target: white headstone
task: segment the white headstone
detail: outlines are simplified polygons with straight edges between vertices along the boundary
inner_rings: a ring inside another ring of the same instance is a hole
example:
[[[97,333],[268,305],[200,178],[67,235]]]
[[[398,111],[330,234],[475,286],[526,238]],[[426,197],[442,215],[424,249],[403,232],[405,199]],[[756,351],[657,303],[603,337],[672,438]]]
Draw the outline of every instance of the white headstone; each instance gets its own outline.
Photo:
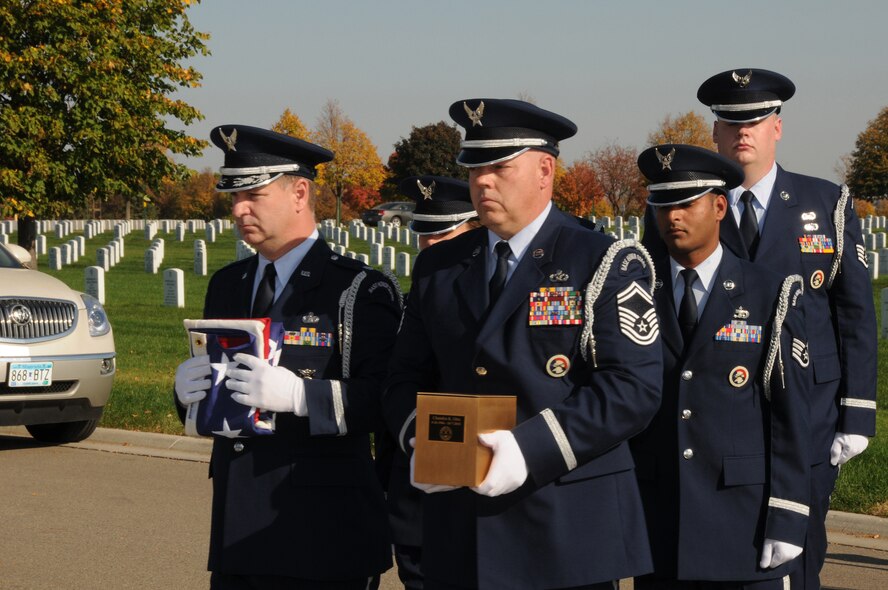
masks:
[[[36,241],[36,252],[38,256],[43,256],[47,254],[47,239],[45,235],[39,234]]]
[[[882,338],[888,338],[888,288],[883,288],[881,291],[881,311],[882,325],[881,334]]]
[[[383,248],[382,259],[382,267],[388,270],[395,270],[395,252],[396,252],[394,247],[389,246]]]
[[[367,254],[358,254],[356,259],[366,265],[370,265],[370,261],[369,258]]]
[[[215,224],[208,224],[205,231],[206,235],[206,243],[216,243],[216,238],[217,230]]]
[[[1,234],[0,235],[0,244],[5,244],[3,245],[9,244],[9,237],[7,234],[3,233]]]
[[[111,264],[110,260],[111,256],[109,248],[105,247],[101,247],[96,252],[96,264],[102,268],[106,272],[110,271]]]
[[[83,235],[77,237],[73,240],[77,243],[78,255],[79,257],[85,256],[86,252],[85,247],[86,249],[86,241]]]
[[[52,247],[49,252],[49,259],[50,269],[55,270],[60,270],[62,267],[62,253],[59,247]]]
[[[350,237],[347,231],[340,231],[339,237],[339,241],[338,243],[346,249],[349,247]]]
[[[867,260],[868,268],[870,273],[870,277],[873,281],[879,278],[879,257],[878,253],[874,252],[867,252]]]
[[[145,273],[152,274],[157,274],[160,263],[160,258],[158,250],[153,247],[145,250],[144,267]]]
[[[374,266],[378,266],[382,265],[382,251],[383,247],[379,244],[375,243],[370,244],[370,264]]]
[[[207,276],[207,252],[205,246],[200,248],[196,248],[194,254],[194,271],[197,276]],[[197,241],[202,243],[200,240]]]
[[[398,276],[410,277],[411,263],[410,256],[407,252],[402,252],[397,254],[397,267],[396,271]]]
[[[85,268],[84,274],[85,282],[85,292],[95,298],[101,303],[105,304],[105,284],[104,269],[98,266],[90,266]]]
[[[176,228],[176,241],[183,242],[185,238],[185,224],[180,222]]]
[[[70,252],[71,262],[74,263],[78,261],[79,257],[79,245],[76,239],[72,239],[67,242],[70,247]]]
[[[61,239],[65,237],[65,229],[64,224],[60,223],[58,223],[55,227],[56,238]]]
[[[880,232],[875,234],[875,241],[876,249],[883,249],[888,247],[888,235],[884,232]]]
[[[184,289],[184,272],[180,269],[172,268],[174,269],[168,269],[163,272],[164,295],[164,306],[182,308],[185,306]]]

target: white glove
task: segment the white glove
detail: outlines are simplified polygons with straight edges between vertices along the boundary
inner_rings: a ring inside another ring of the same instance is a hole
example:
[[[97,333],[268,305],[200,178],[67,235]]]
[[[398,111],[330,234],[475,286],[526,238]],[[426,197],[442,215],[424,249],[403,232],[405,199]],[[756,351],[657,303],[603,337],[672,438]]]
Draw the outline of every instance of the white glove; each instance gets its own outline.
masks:
[[[500,430],[488,433],[482,433],[478,435],[480,442],[494,451],[492,463],[484,480],[479,486],[470,488],[479,494],[491,497],[509,493],[519,488],[526,480],[528,476],[528,470],[521,450],[512,432],[507,430]]]
[[[830,450],[830,461],[833,466],[843,465],[849,460],[863,452],[868,447],[868,439],[866,436],[837,432]]]
[[[232,360],[247,367],[247,369],[236,368],[228,370],[227,387],[234,392],[231,396],[233,400],[246,406],[259,408],[273,412],[292,412],[299,416],[307,416],[308,412],[305,397],[305,389],[303,380],[288,369],[278,366],[273,366],[265,360],[243,353],[237,353]]]
[[[434,493],[450,491],[457,489],[457,487],[448,485],[422,483],[416,482],[414,478],[415,460],[415,453],[412,453],[410,460],[410,482],[412,486],[426,493]],[[415,438],[410,438],[408,442],[411,448],[415,448]]]
[[[802,554],[804,548],[790,543],[765,538],[760,564],[761,569],[775,568],[783,564],[788,562]]]
[[[210,358],[207,354],[190,358],[182,363],[177,367],[175,379],[175,391],[178,401],[186,407],[193,403],[204,399],[211,386],[211,369]]]

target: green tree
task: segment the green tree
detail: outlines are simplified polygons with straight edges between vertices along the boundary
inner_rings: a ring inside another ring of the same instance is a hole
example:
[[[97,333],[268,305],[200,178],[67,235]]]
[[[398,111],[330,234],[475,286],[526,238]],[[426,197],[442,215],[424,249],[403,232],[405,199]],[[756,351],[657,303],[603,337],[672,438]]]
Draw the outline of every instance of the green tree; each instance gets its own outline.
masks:
[[[332,161],[318,167],[318,184],[330,191],[336,200],[336,223],[341,223],[343,198],[349,191],[360,188],[369,191],[378,191],[386,177],[386,171],[373,144],[367,135],[354,124],[343,112],[337,101],[329,99],[323,108],[312,136],[314,142],[332,151],[335,156]]]
[[[658,129],[648,135],[648,145],[652,146],[669,143],[693,145],[715,151],[716,147],[712,139],[711,128],[703,117],[694,111],[690,111],[673,117],[668,113],[659,124]]]
[[[847,174],[847,184],[855,198],[872,201],[888,197],[888,106],[880,111],[876,118],[868,123],[867,128],[858,135]]]
[[[186,168],[171,161],[169,154],[199,155],[207,142],[191,137],[171,124],[176,120],[186,124],[202,117],[198,110],[171,96],[177,89],[199,86],[200,73],[182,63],[193,56],[208,53],[204,42],[209,37],[194,30],[184,12],[192,0],[96,0],[92,1],[6,0],[0,4],[0,133],[0,214],[26,217],[66,215],[87,202],[116,195],[138,203],[149,189],[158,187],[163,179],[184,175]]]
[[[401,179],[416,175],[436,175],[463,179],[467,179],[467,169],[455,163],[460,147],[461,135],[456,126],[441,122],[418,127],[413,126],[408,137],[400,139],[394,146],[394,151],[388,161],[388,168],[391,174],[388,188],[390,193],[395,194],[397,184]]]

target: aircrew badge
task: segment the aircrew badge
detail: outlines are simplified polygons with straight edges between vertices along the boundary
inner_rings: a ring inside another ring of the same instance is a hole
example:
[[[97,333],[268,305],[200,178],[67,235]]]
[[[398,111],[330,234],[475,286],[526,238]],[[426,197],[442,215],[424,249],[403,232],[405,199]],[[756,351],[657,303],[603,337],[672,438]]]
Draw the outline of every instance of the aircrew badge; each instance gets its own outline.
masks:
[[[763,327],[755,325],[748,325],[745,320],[734,320],[729,324],[721,327],[714,337],[715,341],[719,341],[745,343],[761,343],[762,337]]]
[[[529,316],[529,326],[566,325],[583,325],[583,310],[582,293],[571,286],[563,287],[544,287],[537,291],[530,293]]]
[[[569,279],[569,275],[565,273],[561,269],[549,275],[549,280],[553,282],[565,282]]]
[[[792,358],[796,360],[801,367],[808,368],[810,359],[809,357],[807,343],[793,337],[792,344]]]
[[[811,254],[809,253],[819,254],[823,253],[828,254],[834,253],[834,250],[831,238],[824,235],[816,234],[818,235],[804,235],[798,239],[801,252],[804,254]]]
[[[651,296],[638,282],[634,282],[617,295],[617,309],[621,333],[629,339],[639,345],[646,346],[655,342],[659,333],[658,321]]]
[[[749,311],[744,309],[742,306],[735,310],[733,318],[736,319],[745,320],[749,318]]]
[[[303,323],[310,324],[319,323],[319,317],[312,312],[308,312],[307,314],[302,317]]]

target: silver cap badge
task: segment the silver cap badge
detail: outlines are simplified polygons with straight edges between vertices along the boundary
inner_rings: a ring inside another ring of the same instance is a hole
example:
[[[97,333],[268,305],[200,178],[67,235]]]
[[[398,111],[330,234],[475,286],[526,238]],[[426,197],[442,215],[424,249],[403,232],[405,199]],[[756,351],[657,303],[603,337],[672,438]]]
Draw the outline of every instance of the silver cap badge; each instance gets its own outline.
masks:
[[[417,185],[422,195],[424,200],[431,200],[436,187],[435,181],[432,181],[428,187],[423,186],[423,185],[419,179],[417,179]]]
[[[664,156],[655,147],[655,153],[659,162],[662,166],[662,170],[671,170],[671,165],[675,156],[676,152],[674,146],[669,153]]]
[[[467,115],[472,122],[472,126],[480,125],[483,126],[481,119],[483,115],[485,106],[483,101],[481,101],[478,107],[474,111],[469,107],[466,102],[463,103],[464,109]]]
[[[735,82],[742,88],[746,88],[750,82],[752,74],[752,70],[750,70],[743,76],[739,76],[736,72],[732,72],[732,77]]]
[[[233,129],[233,130],[229,136],[225,135],[220,127],[219,132],[222,139],[227,147],[228,151],[237,151],[235,146],[237,138],[237,128]]]

